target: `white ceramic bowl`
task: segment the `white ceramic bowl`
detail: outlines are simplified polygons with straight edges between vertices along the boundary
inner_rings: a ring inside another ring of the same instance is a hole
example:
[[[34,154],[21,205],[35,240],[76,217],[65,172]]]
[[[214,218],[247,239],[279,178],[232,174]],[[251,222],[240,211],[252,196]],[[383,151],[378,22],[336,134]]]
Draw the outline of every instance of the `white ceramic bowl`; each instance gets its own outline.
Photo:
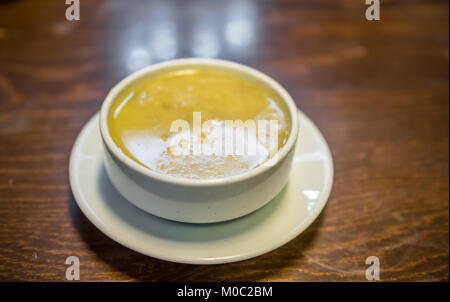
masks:
[[[108,176],[115,187],[127,200],[143,210],[160,217],[181,222],[198,223],[207,223],[224,221],[236,218],[250,213],[265,205],[279,193],[288,181],[299,129],[298,115],[296,105],[285,89],[275,81],[266,75],[250,67],[228,61],[212,59],[198,59],[194,58],[173,60],[149,66],[132,74],[124,79],[111,89],[103,103],[100,114],[100,130],[105,151],[105,165]],[[187,67],[203,67],[201,66],[236,72],[258,81],[273,91],[285,103],[290,115],[291,123],[291,132],[285,145],[281,147],[277,154],[263,165],[242,174],[216,179],[186,179],[162,174],[144,167],[125,155],[113,141],[108,131],[107,120],[108,113],[118,94],[136,81],[145,76],[175,69]]]

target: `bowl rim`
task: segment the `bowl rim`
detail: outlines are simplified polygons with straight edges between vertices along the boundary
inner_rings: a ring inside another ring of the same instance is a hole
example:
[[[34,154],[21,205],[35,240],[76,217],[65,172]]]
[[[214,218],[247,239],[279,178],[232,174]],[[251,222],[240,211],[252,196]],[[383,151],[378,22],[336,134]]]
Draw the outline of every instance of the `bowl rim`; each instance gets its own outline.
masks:
[[[162,62],[147,66],[130,74],[114,86],[108,93],[102,104],[100,112],[100,133],[103,141],[110,153],[124,165],[143,176],[156,180],[167,183],[188,186],[212,186],[229,184],[243,181],[261,174],[273,168],[282,161],[295,146],[299,130],[299,124],[297,110],[297,106],[287,91],[276,81],[262,72],[251,67],[238,63],[226,60],[207,58],[181,58]],[[107,119],[109,111],[116,98],[116,96],[132,82],[148,74],[162,70],[177,67],[185,67],[189,65],[215,67],[220,67],[224,69],[232,70],[238,73],[246,75],[266,85],[277,93],[286,106],[290,115],[291,123],[291,131],[287,142],[280,148],[276,154],[262,165],[243,173],[225,177],[210,179],[193,179],[171,176],[154,171],[141,165],[123,153],[123,152],[113,141],[108,130]]]

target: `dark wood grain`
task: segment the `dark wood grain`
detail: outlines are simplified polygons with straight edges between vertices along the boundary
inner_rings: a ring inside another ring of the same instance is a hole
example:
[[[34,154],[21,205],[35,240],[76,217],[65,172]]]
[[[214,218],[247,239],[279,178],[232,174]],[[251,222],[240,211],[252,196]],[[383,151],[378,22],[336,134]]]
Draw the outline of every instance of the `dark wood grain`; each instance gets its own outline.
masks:
[[[381,1],[381,21],[369,22],[364,19],[364,0],[276,1],[81,1],[81,21],[66,22],[64,1],[30,1],[0,1],[0,281],[65,281],[66,256],[75,255],[81,259],[81,280],[162,280],[355,281],[365,281],[366,257],[376,255],[381,261],[381,279],[386,281],[415,280],[449,280],[449,58],[449,1]],[[180,265],[146,257],[121,246],[104,235],[85,218],[76,205],[68,184],[68,159],[74,139],[85,123],[99,108],[105,95],[114,84],[141,65],[173,57],[191,57],[202,51],[258,68],[280,81],[290,92],[299,106],[321,129],[329,143],[335,162],[335,181],[328,204],[318,219],[307,231],[279,249],[254,259],[233,264],[209,266]],[[210,31],[210,48],[195,51],[196,34],[206,29]],[[237,21],[242,27],[238,41],[234,38],[231,23]]]

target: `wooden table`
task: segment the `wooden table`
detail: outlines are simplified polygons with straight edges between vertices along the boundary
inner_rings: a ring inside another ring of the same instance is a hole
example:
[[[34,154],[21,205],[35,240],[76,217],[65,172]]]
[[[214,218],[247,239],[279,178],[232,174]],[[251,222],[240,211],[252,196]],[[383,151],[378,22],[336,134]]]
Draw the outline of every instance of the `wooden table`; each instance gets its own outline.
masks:
[[[380,259],[382,281],[414,280],[449,280],[449,30],[449,1],[381,1],[381,20],[368,22],[364,15],[366,6],[363,0],[277,1],[81,1],[81,20],[69,22],[65,19],[66,1],[10,1],[0,2],[0,281],[65,281],[66,257],[76,254],[81,260],[81,280],[206,281],[210,280],[271,281],[365,281],[366,257],[373,255]],[[86,121],[98,110],[107,91],[123,77],[144,65],[173,57],[212,56],[240,62],[257,68],[274,77],[288,89],[300,107],[322,130],[330,146],[335,161],[335,181],[327,207],[311,227],[291,242],[270,253],[251,260],[226,265],[202,266],[174,264],[144,256],[122,246],[105,236],[84,217],[73,198],[68,182],[68,160],[74,140]]]

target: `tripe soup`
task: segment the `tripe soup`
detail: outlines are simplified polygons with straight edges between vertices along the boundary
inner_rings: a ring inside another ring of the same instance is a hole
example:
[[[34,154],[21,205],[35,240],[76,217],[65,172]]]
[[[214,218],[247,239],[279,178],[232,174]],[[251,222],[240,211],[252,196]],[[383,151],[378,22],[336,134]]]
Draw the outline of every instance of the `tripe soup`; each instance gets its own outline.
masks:
[[[286,106],[275,93],[257,81],[239,74],[223,70],[200,68],[185,68],[173,70],[142,78],[130,85],[119,94],[108,113],[108,128],[112,139],[123,153],[141,165],[157,172],[173,176],[194,179],[212,179],[241,174],[262,165],[275,155],[288,139],[291,129],[290,119]],[[256,131],[251,131],[242,127],[231,128],[231,126],[256,125]],[[173,127],[180,121],[188,128]],[[277,126],[275,136],[271,127],[275,122]],[[231,141],[235,145],[229,148]]]

